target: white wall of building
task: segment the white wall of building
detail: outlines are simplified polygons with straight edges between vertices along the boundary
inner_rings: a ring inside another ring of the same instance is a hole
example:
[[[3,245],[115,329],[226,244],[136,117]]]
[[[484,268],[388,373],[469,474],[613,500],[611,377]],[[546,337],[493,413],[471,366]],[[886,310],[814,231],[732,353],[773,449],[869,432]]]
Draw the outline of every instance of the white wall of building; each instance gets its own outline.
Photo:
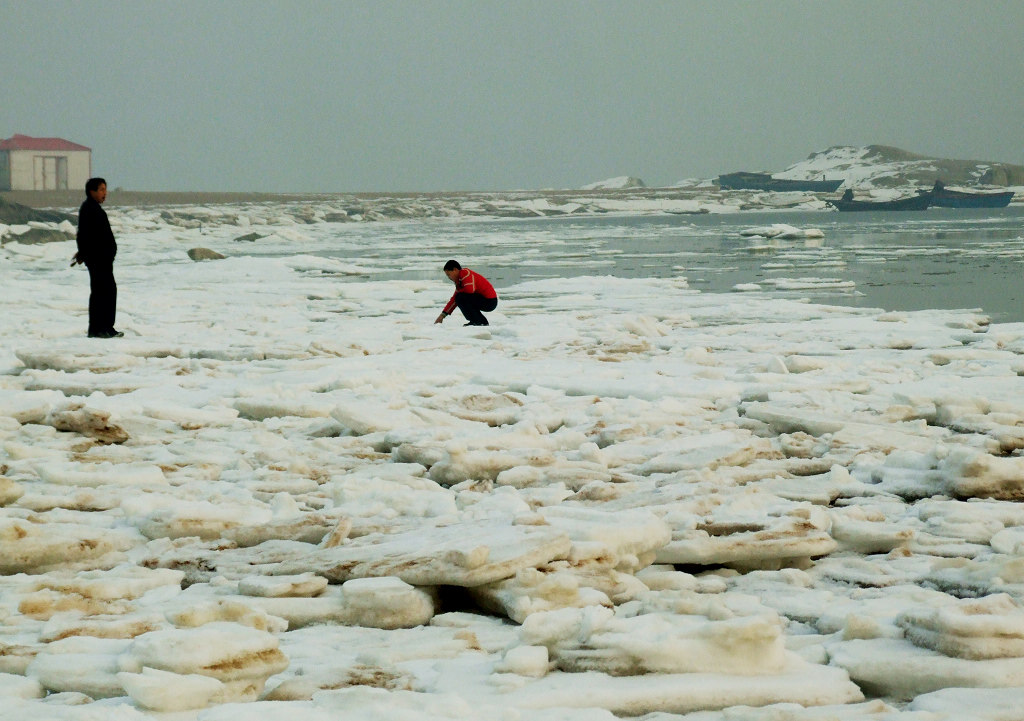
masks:
[[[9,160],[11,190],[38,190],[83,189],[91,174],[91,151],[57,150],[11,150],[7,153]]]

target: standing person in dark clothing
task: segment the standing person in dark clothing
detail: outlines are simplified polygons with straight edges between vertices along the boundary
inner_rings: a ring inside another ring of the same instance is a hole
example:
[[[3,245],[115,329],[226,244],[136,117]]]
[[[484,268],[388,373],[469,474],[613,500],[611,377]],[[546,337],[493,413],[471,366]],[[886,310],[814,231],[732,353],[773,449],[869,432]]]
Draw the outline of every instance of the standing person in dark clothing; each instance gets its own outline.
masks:
[[[485,326],[490,325],[483,313],[493,311],[497,304],[497,294],[490,282],[481,275],[467,268],[463,268],[456,260],[449,260],[444,267],[445,275],[457,286],[451,298],[436,319],[435,324],[441,323],[457,306],[468,322],[464,325],[477,326]]]
[[[113,263],[118,248],[106,214],[101,205],[107,197],[107,187],[104,178],[90,178],[85,185],[87,199],[81,204],[77,232],[77,252],[72,260],[72,266],[83,263],[87,266],[90,276],[89,320],[88,337],[106,338],[123,337],[123,333],[114,329],[117,289],[113,274]]]

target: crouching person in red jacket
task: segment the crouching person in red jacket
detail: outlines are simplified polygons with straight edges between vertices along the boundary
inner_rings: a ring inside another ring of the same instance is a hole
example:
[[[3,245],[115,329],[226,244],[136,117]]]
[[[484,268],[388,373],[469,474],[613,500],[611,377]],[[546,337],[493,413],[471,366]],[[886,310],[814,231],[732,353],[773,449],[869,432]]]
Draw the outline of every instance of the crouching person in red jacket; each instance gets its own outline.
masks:
[[[436,319],[435,324],[441,323],[457,306],[468,322],[464,325],[477,326],[485,326],[490,325],[483,313],[493,311],[497,304],[497,295],[491,283],[481,275],[467,268],[463,268],[456,260],[449,260],[444,267],[444,273],[456,285],[455,292]]]

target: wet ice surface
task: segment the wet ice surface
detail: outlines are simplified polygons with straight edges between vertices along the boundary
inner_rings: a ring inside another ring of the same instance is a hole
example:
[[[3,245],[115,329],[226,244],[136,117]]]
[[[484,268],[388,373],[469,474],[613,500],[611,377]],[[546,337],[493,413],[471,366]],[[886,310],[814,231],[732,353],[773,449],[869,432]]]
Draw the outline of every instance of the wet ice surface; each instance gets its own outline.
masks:
[[[493,279],[506,286],[536,278],[610,274],[619,277],[686,277],[691,287],[706,292],[765,290],[835,304],[902,310],[981,308],[997,321],[1024,320],[1024,292],[1020,279],[1024,266],[1024,210],[1019,206],[987,211],[934,209],[921,213],[878,213],[848,214],[799,211],[683,215],[661,214],[632,216],[552,217],[522,220],[465,220],[455,227],[445,222],[402,224],[387,231],[385,243],[374,243],[380,229],[357,224],[326,227],[313,232],[301,227],[308,252],[354,264],[346,272],[362,269],[397,279],[434,280],[438,265],[449,257],[469,254],[485,263]],[[755,236],[747,231],[779,225],[794,226],[802,232],[820,229],[822,237]],[[281,253],[257,241],[233,252]]]
[[[893,264],[910,252],[942,252],[914,237],[891,249],[864,234],[918,234],[912,224],[860,232],[838,244],[839,226],[789,215],[731,220],[730,232],[693,220],[430,221],[297,225],[275,206],[260,206],[239,220],[185,228],[152,211],[111,213],[120,244],[118,340],[85,339],[85,272],[67,267],[71,244],[3,245],[0,386],[0,699],[18,719],[266,719],[293,718],[596,719],[648,714],[650,719],[1007,719],[1024,702],[1024,509],[1024,322],[998,323],[972,310],[913,310],[808,302],[861,289],[849,268]],[[455,256],[494,279],[502,299],[487,329],[431,324],[451,289],[436,268]],[[927,216],[928,233],[965,233],[946,254],[965,264],[982,251],[1019,268],[1019,236],[992,220],[995,238]],[[711,293],[695,282],[694,267],[727,264],[738,270]],[[739,233],[780,223],[823,230],[823,238]],[[233,257],[194,264],[184,252],[199,245]],[[680,256],[678,231],[696,256]],[[622,272],[631,251],[639,270]]]

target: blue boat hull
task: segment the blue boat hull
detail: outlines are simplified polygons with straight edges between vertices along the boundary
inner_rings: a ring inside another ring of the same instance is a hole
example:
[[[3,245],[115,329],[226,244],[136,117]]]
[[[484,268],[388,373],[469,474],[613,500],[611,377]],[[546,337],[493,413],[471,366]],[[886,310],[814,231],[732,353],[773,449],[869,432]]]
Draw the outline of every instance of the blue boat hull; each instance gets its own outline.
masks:
[[[932,194],[928,192],[915,196],[888,201],[866,201],[847,199],[829,200],[825,201],[843,212],[872,211],[917,211],[926,210],[932,202]]]
[[[1011,201],[1014,195],[1012,191],[1007,192],[985,193],[966,195],[936,195],[931,202],[933,206],[949,208],[999,208],[1006,207]]]

